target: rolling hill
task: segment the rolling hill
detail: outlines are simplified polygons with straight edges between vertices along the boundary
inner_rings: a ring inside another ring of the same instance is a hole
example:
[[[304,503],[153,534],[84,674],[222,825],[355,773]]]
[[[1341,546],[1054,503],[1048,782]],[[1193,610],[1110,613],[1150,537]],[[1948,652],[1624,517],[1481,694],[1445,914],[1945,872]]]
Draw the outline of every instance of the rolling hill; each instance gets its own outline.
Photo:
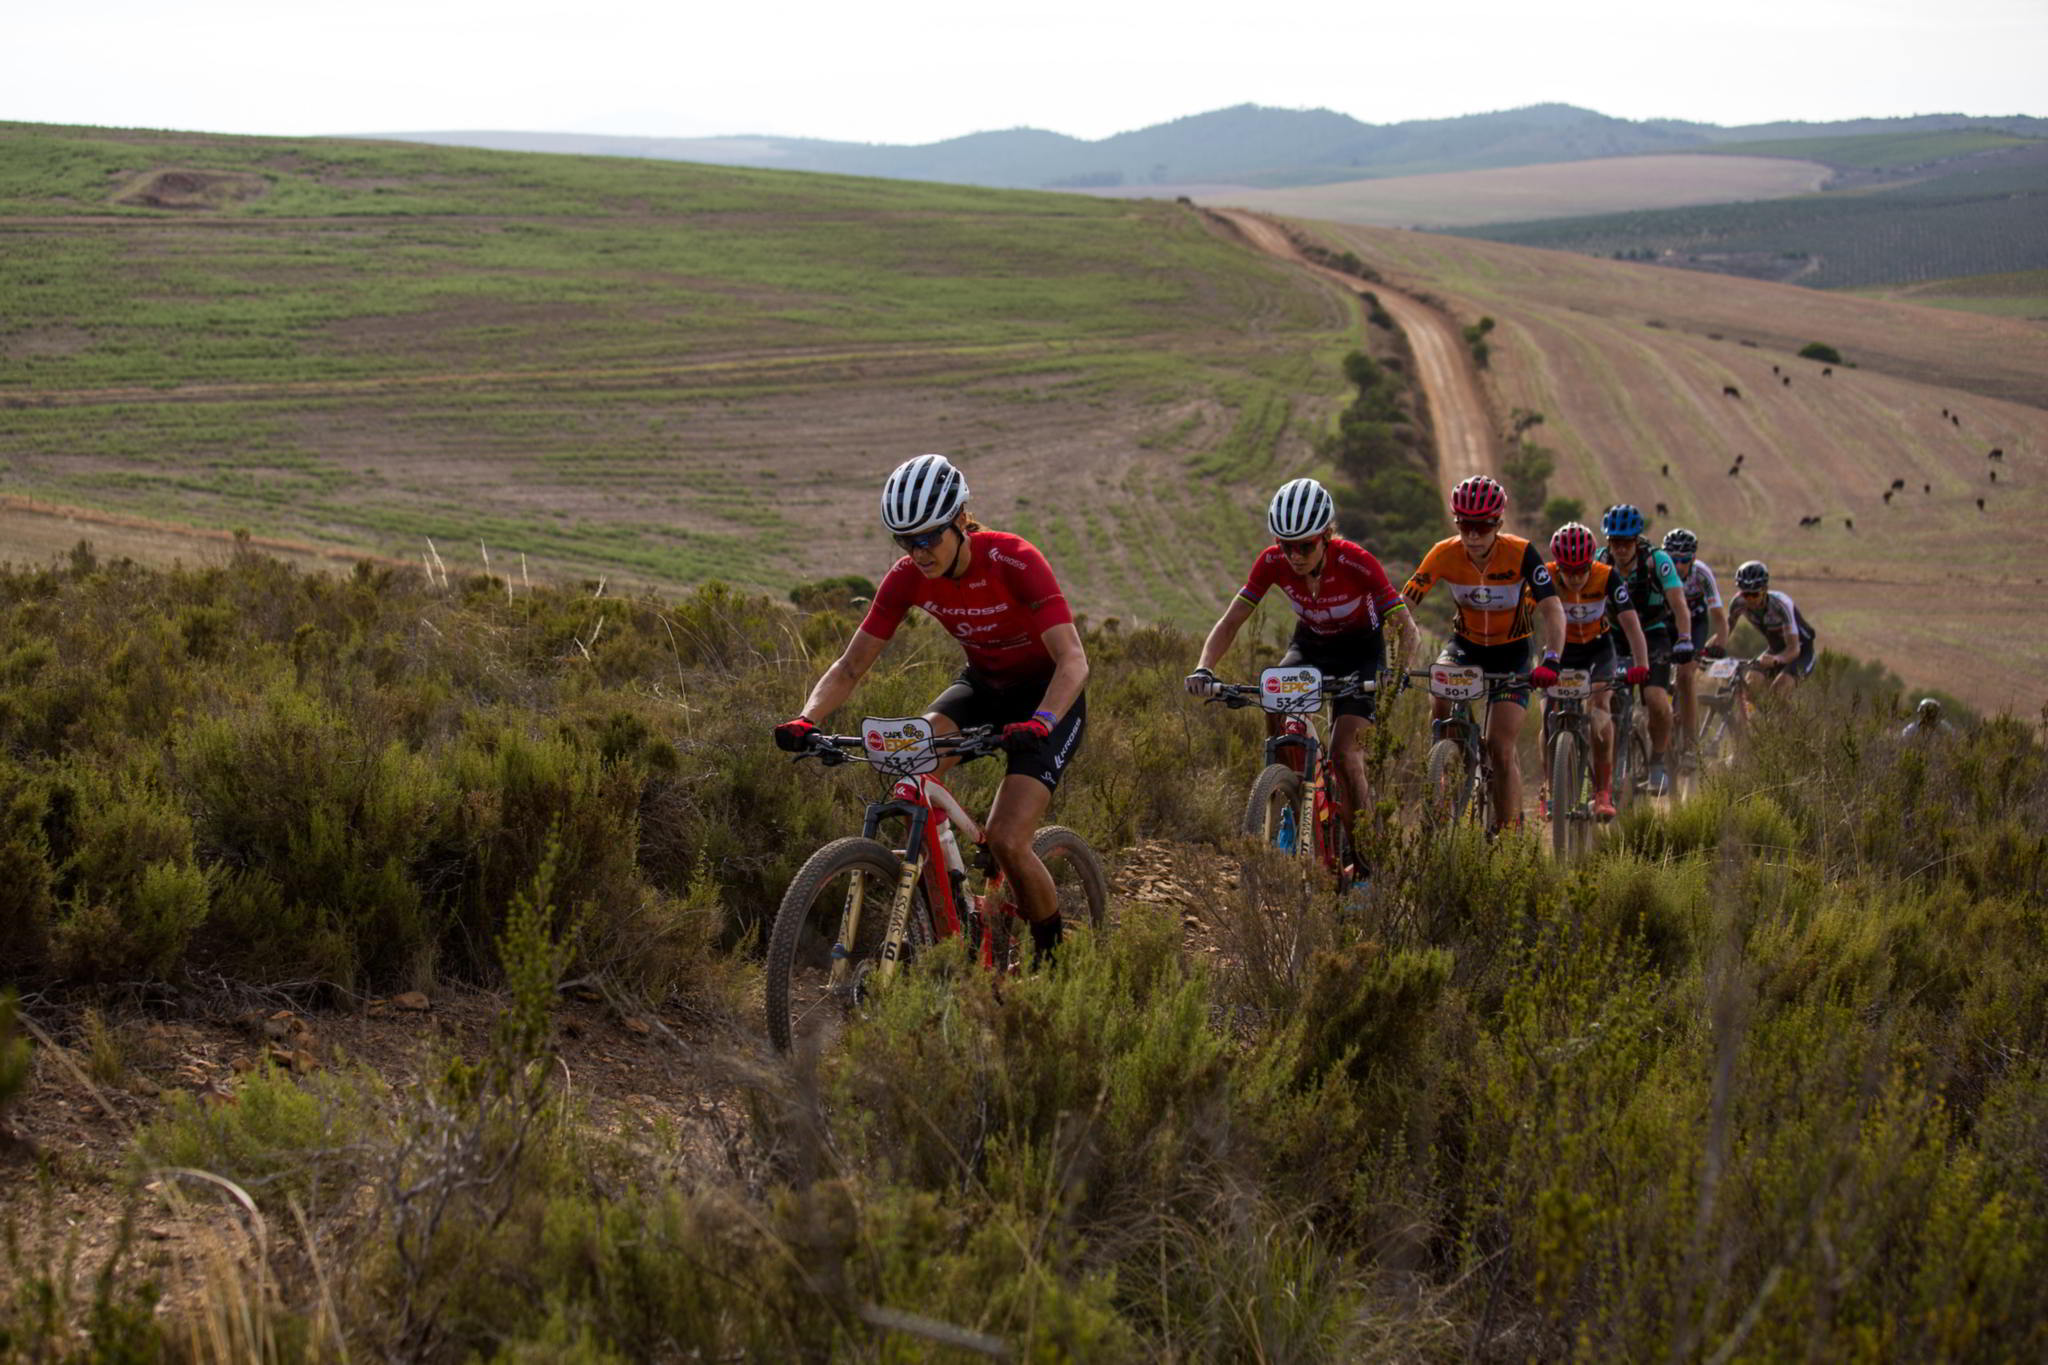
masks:
[[[1551,492],[1579,498],[1592,516],[1613,500],[1666,505],[1653,529],[1687,524],[1701,534],[1704,556],[1719,569],[1757,556],[1820,622],[1827,641],[1990,707],[2012,706],[2030,715],[2043,699],[2048,647],[2011,631],[2039,595],[2042,574],[2033,554],[2048,497],[2048,331],[2006,319],[1429,234],[1356,227],[1323,229],[1394,283],[1433,293],[1467,321],[1494,317],[1488,383],[1497,417],[1519,407],[1545,414],[1531,436],[1560,457]],[[1836,347],[1850,364],[1824,368],[1795,354],[1815,339]],[[1907,485],[1889,501],[1883,495],[1895,478]]]
[[[499,131],[397,132],[364,136],[496,149],[618,155],[1006,187],[1141,190],[1169,186],[1230,184],[1270,189],[1376,178],[1542,164],[1602,157],[1636,156],[1796,138],[1899,137],[1989,128],[2004,136],[2048,137],[2048,120],[2021,116],[1997,119],[1934,115],[1828,124],[1782,124],[1730,127],[1665,120],[1629,121],[1563,103],[1449,118],[1373,125],[1325,109],[1292,110],[1246,105],[1203,113],[1093,141],[1030,128],[985,132],[918,146],[854,143],[795,137],[670,138]]]
[[[14,496],[418,562],[430,537],[459,568],[525,571],[677,586],[714,576],[765,588],[887,565],[889,550],[872,525],[873,487],[897,460],[936,447],[962,458],[987,514],[1046,543],[1090,612],[1189,619],[1215,610],[1214,555],[1247,552],[1258,527],[1243,483],[1301,463],[1344,387],[1336,360],[1355,334],[1355,310],[1339,295],[1220,237],[1185,207],[615,159],[0,125],[1,458]],[[43,541],[5,547],[12,556],[47,554]]]

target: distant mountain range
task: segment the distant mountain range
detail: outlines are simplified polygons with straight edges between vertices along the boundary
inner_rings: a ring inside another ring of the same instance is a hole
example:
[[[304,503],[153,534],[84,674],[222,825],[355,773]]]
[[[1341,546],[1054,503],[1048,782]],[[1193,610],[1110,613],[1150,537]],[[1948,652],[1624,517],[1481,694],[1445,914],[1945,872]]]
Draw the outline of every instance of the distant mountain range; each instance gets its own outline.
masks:
[[[1302,186],[1375,178],[1708,149],[1726,143],[1978,129],[2048,138],[2048,119],[2026,116],[1986,118],[1949,114],[1818,123],[1784,122],[1732,127],[1672,120],[1627,121],[1561,103],[1456,118],[1373,125],[1327,110],[1285,110],[1243,104],[1093,141],[1031,128],[981,133],[915,146],[759,136],[692,139],[506,131],[393,132],[368,135],[386,139],[505,150],[625,156],[1014,188],[1128,190],[1187,185]]]

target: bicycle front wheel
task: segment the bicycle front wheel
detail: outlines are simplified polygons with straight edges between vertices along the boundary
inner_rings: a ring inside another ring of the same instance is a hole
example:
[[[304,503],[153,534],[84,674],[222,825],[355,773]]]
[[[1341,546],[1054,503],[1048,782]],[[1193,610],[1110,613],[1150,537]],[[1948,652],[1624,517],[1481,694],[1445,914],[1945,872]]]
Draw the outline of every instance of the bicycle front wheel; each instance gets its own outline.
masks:
[[[1447,826],[1465,815],[1473,797],[1474,774],[1463,745],[1457,739],[1440,739],[1430,747],[1426,762],[1424,813],[1426,822],[1433,826]]]
[[[829,1046],[849,1019],[858,1015],[881,960],[891,909],[902,875],[902,861],[895,852],[870,839],[848,836],[821,847],[800,869],[785,894],[775,918],[766,953],[765,1001],[769,1036],[777,1051],[786,1052],[799,1045]],[[923,885],[913,891],[906,937],[911,953],[934,942],[933,921]]]
[[[1285,765],[1273,764],[1265,768],[1254,781],[1247,802],[1242,826],[1245,833],[1286,853],[1298,853],[1303,846],[1304,782],[1302,775]]]
[[[1550,818],[1554,857],[1561,861],[1568,860],[1583,849],[1590,831],[1586,826],[1586,778],[1584,752],[1579,737],[1569,730],[1561,730],[1551,744],[1549,771],[1550,795]]]

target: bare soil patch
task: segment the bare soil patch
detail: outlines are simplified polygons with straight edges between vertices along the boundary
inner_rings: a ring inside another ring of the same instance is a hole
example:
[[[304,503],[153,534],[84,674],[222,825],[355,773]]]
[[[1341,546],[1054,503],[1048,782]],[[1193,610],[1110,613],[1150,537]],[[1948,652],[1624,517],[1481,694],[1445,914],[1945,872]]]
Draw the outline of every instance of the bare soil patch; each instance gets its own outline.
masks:
[[[165,168],[148,172],[131,182],[111,196],[111,202],[150,208],[181,210],[214,210],[257,199],[267,193],[270,184],[263,176],[251,173],[173,168]]]

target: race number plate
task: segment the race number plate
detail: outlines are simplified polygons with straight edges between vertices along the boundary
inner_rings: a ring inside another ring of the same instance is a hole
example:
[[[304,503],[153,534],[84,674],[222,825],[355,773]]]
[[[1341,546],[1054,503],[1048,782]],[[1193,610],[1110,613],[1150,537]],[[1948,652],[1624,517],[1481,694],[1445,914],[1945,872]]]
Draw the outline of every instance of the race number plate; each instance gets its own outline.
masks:
[[[1732,656],[1711,661],[1706,668],[1706,675],[1710,678],[1723,681],[1734,678],[1740,666],[1740,660]]]
[[[1314,714],[1320,712],[1323,702],[1323,675],[1318,668],[1299,666],[1265,669],[1260,678],[1260,697],[1263,710],[1277,714]]]
[[[867,718],[861,724],[864,756],[869,763],[886,774],[899,777],[908,777],[935,771],[940,759],[933,747],[934,736],[931,725],[922,717],[905,718]]]
[[[1558,672],[1557,681],[1548,691],[1553,698],[1568,700],[1590,697],[1592,689],[1592,674],[1590,670],[1576,669],[1563,669]]]
[[[1485,694],[1484,670],[1480,666],[1436,664],[1430,669],[1429,690],[1435,696],[1452,701],[1477,699]]]

